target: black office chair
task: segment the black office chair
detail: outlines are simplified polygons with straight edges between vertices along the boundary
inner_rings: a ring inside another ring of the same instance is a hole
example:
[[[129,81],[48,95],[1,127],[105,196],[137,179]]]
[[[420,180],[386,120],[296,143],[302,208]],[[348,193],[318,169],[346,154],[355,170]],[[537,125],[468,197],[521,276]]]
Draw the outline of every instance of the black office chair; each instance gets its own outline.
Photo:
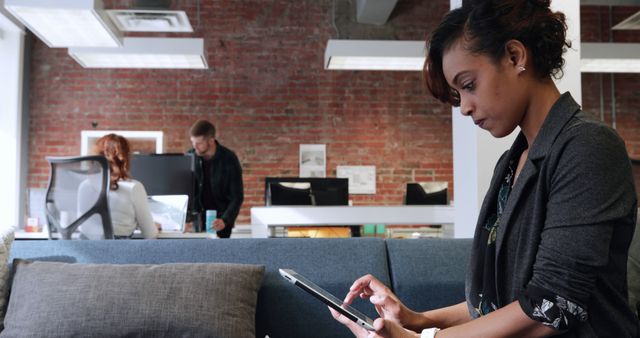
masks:
[[[430,182],[410,183],[406,183],[406,192],[404,198],[404,205],[445,205],[449,204],[448,191],[448,182],[444,181],[434,181]],[[442,224],[431,224],[427,227],[440,229],[442,228]]]
[[[448,182],[440,181],[434,181],[436,182],[407,183],[405,198],[405,205],[444,205],[448,204]]]
[[[266,204],[275,206],[284,205],[315,205],[314,197],[311,188],[311,184],[307,182],[271,182],[268,186]]]
[[[45,212],[49,227],[49,239],[70,239],[74,238],[89,239],[114,239],[113,231],[107,195],[109,190],[110,180],[110,173],[107,159],[102,156],[84,156],[80,157],[47,157],[51,169],[49,182],[45,198]]]

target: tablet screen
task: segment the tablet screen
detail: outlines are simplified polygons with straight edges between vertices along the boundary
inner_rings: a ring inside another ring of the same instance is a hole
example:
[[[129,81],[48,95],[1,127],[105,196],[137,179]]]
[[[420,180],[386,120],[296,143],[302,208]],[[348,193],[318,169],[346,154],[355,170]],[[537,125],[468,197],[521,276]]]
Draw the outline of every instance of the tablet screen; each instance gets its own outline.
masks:
[[[368,330],[373,330],[373,320],[354,308],[348,305],[344,305],[342,300],[341,300],[301,275],[290,269],[280,269],[280,274],[286,279],[314,296],[344,315],[351,320]]]

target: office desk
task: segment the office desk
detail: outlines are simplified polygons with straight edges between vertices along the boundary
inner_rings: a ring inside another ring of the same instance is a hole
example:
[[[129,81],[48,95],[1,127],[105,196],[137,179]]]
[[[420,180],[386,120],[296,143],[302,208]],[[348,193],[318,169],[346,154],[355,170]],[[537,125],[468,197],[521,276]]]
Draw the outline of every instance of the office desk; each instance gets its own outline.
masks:
[[[45,240],[50,238],[47,232],[28,232],[17,230],[15,233],[15,238],[16,240],[27,239],[41,239]]]
[[[251,208],[252,238],[264,238],[275,236],[275,227],[298,226],[325,226],[348,225],[377,224],[454,224],[455,218],[454,207],[447,205],[423,205],[419,206],[281,206],[255,207]]]
[[[160,232],[157,239],[217,239],[217,235],[214,233],[208,233],[204,232],[196,233],[186,232],[188,233],[178,232]],[[141,236],[140,234],[140,238],[142,238]],[[135,232],[134,235],[135,237]]]

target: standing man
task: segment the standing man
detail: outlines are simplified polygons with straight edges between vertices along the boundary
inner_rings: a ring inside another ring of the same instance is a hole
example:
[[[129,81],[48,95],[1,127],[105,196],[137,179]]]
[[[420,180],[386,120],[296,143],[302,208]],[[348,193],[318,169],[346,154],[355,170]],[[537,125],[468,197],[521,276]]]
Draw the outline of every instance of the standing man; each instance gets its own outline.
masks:
[[[199,120],[192,125],[190,132],[190,138],[193,148],[188,152],[195,153],[196,198],[194,206],[200,215],[200,224],[202,229],[206,229],[205,222],[205,210],[216,210],[216,218],[213,224],[219,238],[229,238],[244,199],[243,192],[242,170],[238,158],[234,152],[220,144],[215,138],[216,130],[213,124],[205,120]]]

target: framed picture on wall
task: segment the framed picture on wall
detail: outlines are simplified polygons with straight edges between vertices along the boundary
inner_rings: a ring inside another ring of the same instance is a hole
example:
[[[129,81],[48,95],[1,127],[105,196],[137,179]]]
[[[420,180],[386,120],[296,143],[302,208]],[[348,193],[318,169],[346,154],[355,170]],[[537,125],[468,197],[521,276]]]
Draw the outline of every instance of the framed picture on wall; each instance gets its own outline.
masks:
[[[131,152],[146,153],[163,153],[163,131],[130,131],[108,130],[83,130],[81,133],[81,155],[83,156],[88,155],[98,139],[103,136],[111,133],[120,135],[128,139],[131,145]]]
[[[326,144],[300,144],[299,159],[299,177],[326,177]]]
[[[355,166],[339,165],[337,168],[337,178],[348,178],[349,182],[349,194],[376,194],[376,167],[372,165],[366,166]]]

